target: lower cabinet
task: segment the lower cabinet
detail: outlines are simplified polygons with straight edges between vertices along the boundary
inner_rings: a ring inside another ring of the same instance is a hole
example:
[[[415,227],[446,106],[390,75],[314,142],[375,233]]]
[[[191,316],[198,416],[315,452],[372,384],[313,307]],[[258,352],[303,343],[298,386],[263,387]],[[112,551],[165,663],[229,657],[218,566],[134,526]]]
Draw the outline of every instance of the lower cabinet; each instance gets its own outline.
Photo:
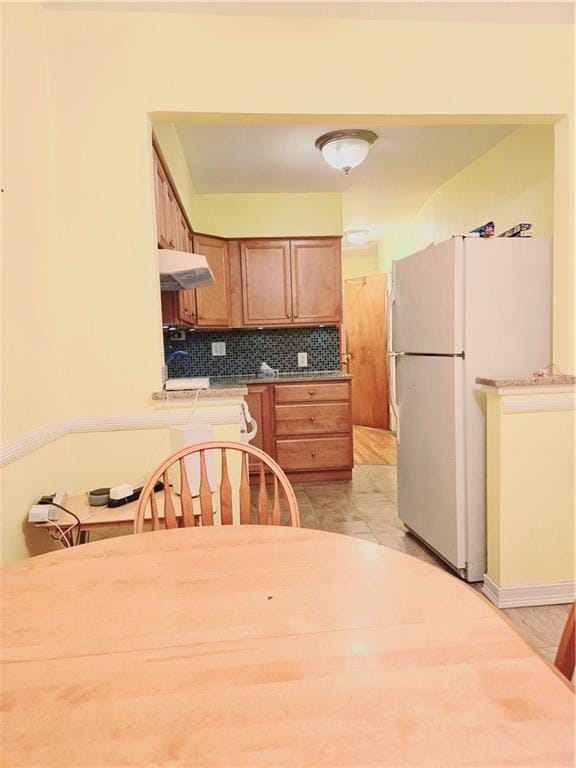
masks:
[[[280,439],[276,440],[276,459],[285,471],[322,471],[327,469],[349,469],[353,466],[352,441],[349,436],[339,436],[337,437],[318,437],[313,439],[301,438]]]
[[[351,380],[320,382],[310,380],[303,384],[268,383],[248,386],[247,401],[251,412],[258,425],[258,432],[252,444],[260,447],[273,457],[284,470],[292,482],[308,482],[350,479],[354,462],[351,411]]]
[[[264,451],[273,458],[275,457],[273,414],[273,391],[271,386],[267,384],[261,385],[248,385],[248,393],[245,397],[250,412],[257,425],[257,432],[251,443],[252,446],[259,448]],[[249,464],[251,470],[255,470],[259,468],[259,464],[258,460],[250,457]]]

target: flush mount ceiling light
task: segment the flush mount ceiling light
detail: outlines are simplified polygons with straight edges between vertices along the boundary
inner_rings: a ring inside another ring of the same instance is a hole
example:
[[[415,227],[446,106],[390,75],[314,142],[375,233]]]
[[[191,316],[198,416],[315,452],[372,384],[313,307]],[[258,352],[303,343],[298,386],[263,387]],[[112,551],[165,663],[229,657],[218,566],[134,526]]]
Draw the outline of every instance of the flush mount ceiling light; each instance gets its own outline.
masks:
[[[361,245],[365,245],[367,242],[369,230],[361,229],[356,230],[349,230],[344,233],[347,241],[352,245],[360,246]]]
[[[358,166],[365,160],[370,149],[378,137],[373,131],[360,129],[347,129],[329,132],[321,136],[316,140],[315,145],[322,153],[324,158],[329,165],[337,169],[343,170],[347,176],[350,169]]]

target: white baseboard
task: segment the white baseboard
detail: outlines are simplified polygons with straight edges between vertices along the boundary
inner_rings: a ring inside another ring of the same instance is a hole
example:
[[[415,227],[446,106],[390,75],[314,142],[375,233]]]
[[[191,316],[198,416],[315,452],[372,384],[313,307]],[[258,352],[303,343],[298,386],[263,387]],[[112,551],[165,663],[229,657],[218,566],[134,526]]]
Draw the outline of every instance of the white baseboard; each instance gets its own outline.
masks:
[[[576,598],[576,581],[555,582],[544,584],[517,586],[501,587],[485,574],[482,592],[490,601],[500,608],[561,604],[572,603]]]

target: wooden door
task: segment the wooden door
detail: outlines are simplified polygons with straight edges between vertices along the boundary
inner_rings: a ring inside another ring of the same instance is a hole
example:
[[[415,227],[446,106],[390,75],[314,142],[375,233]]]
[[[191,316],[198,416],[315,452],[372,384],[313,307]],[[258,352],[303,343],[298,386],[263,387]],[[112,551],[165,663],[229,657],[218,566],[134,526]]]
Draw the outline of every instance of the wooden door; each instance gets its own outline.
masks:
[[[328,239],[291,240],[291,270],[293,321],[296,324],[341,323],[342,307],[341,256],[340,239]]]
[[[273,388],[271,384],[253,385],[248,385],[248,393],[245,397],[251,415],[257,424],[257,433],[250,444],[261,449],[274,459],[274,437],[273,414]],[[249,465],[251,469],[259,468],[259,461],[253,457],[249,457]]]
[[[348,371],[352,376],[352,414],[353,424],[383,429],[389,429],[389,410],[387,340],[386,286],[387,276],[383,273],[345,281],[345,325],[348,360]]]
[[[244,326],[288,325],[292,324],[292,309],[290,279],[290,242],[286,240],[253,240],[240,243],[241,253],[243,322]]]
[[[232,323],[230,282],[230,268],[228,248],[228,241],[222,238],[199,235],[193,237],[194,252],[205,256],[214,275],[215,285],[196,289],[197,323],[198,327],[230,327]]]

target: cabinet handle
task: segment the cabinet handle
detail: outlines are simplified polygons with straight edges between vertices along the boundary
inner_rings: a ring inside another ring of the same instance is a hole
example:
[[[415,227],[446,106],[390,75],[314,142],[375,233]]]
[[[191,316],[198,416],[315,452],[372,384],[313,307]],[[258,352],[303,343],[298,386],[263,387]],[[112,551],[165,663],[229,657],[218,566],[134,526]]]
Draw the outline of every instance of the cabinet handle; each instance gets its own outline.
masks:
[[[314,457],[316,456],[316,451],[312,450],[314,451],[311,451],[311,456]]]
[[[311,389],[310,391],[309,389],[309,395],[311,395],[312,396],[316,394],[315,390]]]
[[[170,248],[174,248],[175,246],[175,244],[173,240],[170,240],[169,245]]]
[[[199,315],[199,319],[204,319],[204,316],[203,315]]]
[[[309,419],[312,422],[316,421],[315,420],[315,416],[310,416]]]
[[[294,315],[295,319],[296,318],[299,316],[297,312],[295,312]]]

